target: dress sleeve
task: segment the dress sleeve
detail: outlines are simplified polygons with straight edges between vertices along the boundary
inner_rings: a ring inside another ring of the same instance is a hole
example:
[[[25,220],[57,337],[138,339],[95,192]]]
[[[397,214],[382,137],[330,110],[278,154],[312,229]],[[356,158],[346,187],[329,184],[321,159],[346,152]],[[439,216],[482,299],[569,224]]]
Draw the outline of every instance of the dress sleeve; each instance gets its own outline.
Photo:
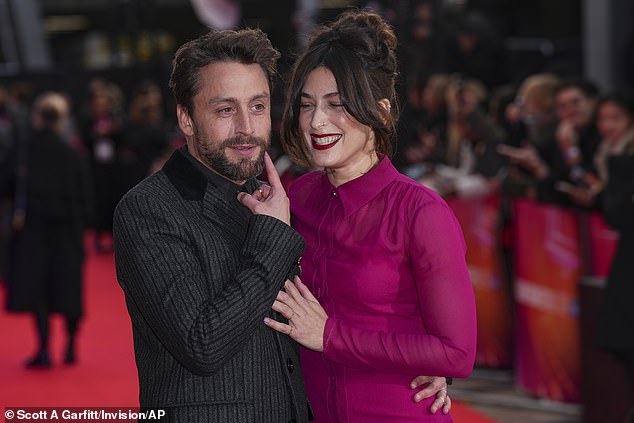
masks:
[[[416,211],[411,222],[411,227],[404,227],[411,234],[409,248],[410,266],[417,289],[420,314],[425,329],[418,334],[400,332],[396,330],[388,332],[363,329],[353,326],[344,320],[328,318],[324,335],[324,354],[327,359],[352,367],[368,370],[424,375],[433,375],[453,377],[466,377],[471,373],[475,358],[476,336],[476,320],[474,295],[465,260],[465,244],[460,227],[452,211],[442,201],[426,203]]]

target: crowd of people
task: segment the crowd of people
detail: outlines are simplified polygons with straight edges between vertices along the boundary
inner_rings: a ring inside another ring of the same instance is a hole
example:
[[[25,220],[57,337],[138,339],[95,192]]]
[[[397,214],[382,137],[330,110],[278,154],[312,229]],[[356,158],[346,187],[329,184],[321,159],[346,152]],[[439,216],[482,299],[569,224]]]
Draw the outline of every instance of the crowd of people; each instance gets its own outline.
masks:
[[[457,22],[446,58],[436,47],[432,3],[421,1],[412,12],[410,37],[399,45],[389,25],[377,14],[353,11],[318,29],[288,75],[287,98],[272,161],[263,154],[270,147],[271,91],[277,53],[260,32],[213,32],[182,47],[176,54],[170,85],[177,105],[173,118],[166,115],[161,85],[151,81],[141,81],[128,100],[110,80],[94,79],[86,88],[86,104],[74,105],[66,93],[44,91],[31,103],[14,98],[0,87],[0,270],[8,285],[8,309],[32,312],[40,344],[27,367],[50,367],[48,317],[56,312],[66,316],[68,340],[65,362],[75,363],[75,339],[82,314],[81,289],[84,229],[92,228],[96,253],[116,252],[117,269],[135,331],[142,406],[170,405],[176,422],[193,412],[188,403],[224,401],[224,407],[198,407],[194,421],[220,416],[306,421],[314,410],[303,405],[308,397],[320,421],[336,421],[339,416],[365,416],[363,421],[416,418],[422,408],[444,409],[434,417],[440,421],[450,408],[444,377],[464,377],[470,373],[475,353],[475,313],[460,230],[442,197],[501,195],[500,222],[513,220],[508,203],[519,197],[599,213],[622,235],[608,280],[598,343],[621,358],[634,382],[634,339],[622,335],[634,331],[634,317],[630,307],[634,223],[634,95],[623,86],[605,92],[588,79],[545,72],[508,82],[500,71],[502,49],[486,20],[474,13]],[[402,391],[416,375],[435,388],[413,402]],[[304,376],[292,368],[300,361],[296,345],[300,344]],[[236,374],[249,379],[249,387],[234,385]],[[240,404],[228,401],[230,392],[245,396]],[[270,185],[262,185],[253,178],[264,171]],[[242,408],[251,394],[260,399]],[[290,374],[279,374],[278,360]],[[227,42],[240,46],[225,51]]]

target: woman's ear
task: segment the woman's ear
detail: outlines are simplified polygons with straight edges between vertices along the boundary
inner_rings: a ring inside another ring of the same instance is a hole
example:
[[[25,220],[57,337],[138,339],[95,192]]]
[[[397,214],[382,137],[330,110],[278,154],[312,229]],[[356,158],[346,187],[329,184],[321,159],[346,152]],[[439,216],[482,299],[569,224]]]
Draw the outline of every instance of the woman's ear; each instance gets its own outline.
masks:
[[[177,105],[177,116],[178,124],[181,130],[185,136],[193,136],[194,132],[192,124],[192,120],[187,110],[181,105]]]
[[[382,117],[382,119],[383,123],[387,123],[389,119],[391,111],[391,105],[390,101],[386,98],[384,98],[378,101],[380,108],[379,110]]]

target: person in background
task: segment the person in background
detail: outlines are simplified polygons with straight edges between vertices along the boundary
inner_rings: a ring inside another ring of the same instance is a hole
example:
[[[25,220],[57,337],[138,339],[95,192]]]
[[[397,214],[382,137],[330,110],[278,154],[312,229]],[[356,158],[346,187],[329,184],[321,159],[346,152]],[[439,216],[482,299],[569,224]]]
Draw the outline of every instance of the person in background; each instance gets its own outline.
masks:
[[[593,159],[593,171],[584,172],[582,183],[573,184],[562,180],[556,183],[559,190],[569,196],[571,203],[584,208],[600,209],[602,193],[609,179],[608,160],[613,156],[621,155],[634,140],[634,98],[630,92],[624,89],[618,92],[613,92],[601,97],[597,105],[596,120],[596,126],[601,140]]]
[[[517,112],[524,128],[523,132],[525,136],[518,145],[513,145],[517,140],[511,139],[512,144],[506,143],[498,146],[498,152],[508,158],[507,175],[502,185],[502,191],[505,197],[517,197],[526,196],[532,198],[538,198],[538,183],[548,177],[548,169],[540,156],[539,151],[552,141],[557,125],[557,120],[555,112],[555,92],[561,81],[556,75],[545,73],[540,73],[529,76],[523,81],[518,89],[515,101],[506,108],[512,114]]]
[[[109,252],[113,249],[108,239],[111,235],[113,212],[119,198],[116,183],[117,156],[119,148],[122,143],[123,116],[120,110],[121,95],[118,87],[111,83],[97,79],[92,81],[89,87],[89,104],[88,113],[80,118],[80,131],[83,145],[88,155],[92,173],[93,185],[95,191],[96,213],[94,222],[95,238],[95,248],[98,253]]]
[[[15,147],[17,138],[17,133],[13,116],[9,107],[9,92],[4,86],[0,85],[0,164],[5,162]],[[12,201],[9,195],[7,195],[8,189],[0,187],[0,284],[6,277],[7,263],[11,228]],[[0,170],[0,181],[8,179],[8,175],[13,171],[9,166],[3,166]]]
[[[449,118],[446,131],[447,139],[437,147],[442,153],[443,162],[434,166],[433,172],[418,180],[442,195],[454,195],[469,197],[488,195],[498,184],[498,175],[506,163],[504,158],[497,152],[497,148],[505,139],[505,132],[494,121],[483,106],[486,100],[486,88],[476,79],[464,79],[457,74],[450,81],[446,89],[446,100]]]
[[[552,135],[535,149],[526,146],[517,155],[507,146],[506,153],[510,158],[529,171],[537,181],[537,198],[541,201],[567,206],[573,205],[566,193],[561,191],[561,182],[581,186],[587,186],[585,174],[594,172],[593,158],[599,143],[599,138],[594,120],[594,115],[597,93],[597,89],[590,81],[580,80],[570,80],[559,83],[555,88],[553,94],[557,123]]]
[[[399,173],[388,158],[397,117],[394,82],[398,74],[395,50],[397,40],[390,26],[377,14],[351,9],[332,23],[319,29],[296,62],[291,75],[282,129],[283,145],[291,158],[305,167],[322,168],[300,177],[291,188],[290,197],[293,226],[306,240],[302,280],[286,281],[285,290],[278,293],[273,309],[289,321],[267,317],[264,323],[302,344],[302,360],[308,396],[314,408],[317,422],[390,422],[451,421],[445,389],[417,404],[421,397],[406,390],[416,386],[416,374],[465,377],[471,373],[475,356],[475,307],[474,296],[465,261],[465,245],[458,222],[444,201],[434,192]],[[439,397],[444,412],[434,414]]]
[[[142,81],[132,95],[129,108],[128,117],[123,127],[122,142],[118,149],[118,170],[117,175],[119,196],[123,196],[126,192],[150,174],[151,166],[169,147],[168,129],[163,118],[163,100],[160,87],[151,81]]]
[[[597,124],[603,139],[597,158],[597,167],[599,175],[605,186],[601,199],[603,214],[607,223],[619,231],[620,237],[608,277],[598,328],[598,346],[612,353],[625,365],[631,385],[634,389],[634,339],[631,335],[634,331],[634,310],[631,305],[634,294],[634,285],[631,278],[634,273],[634,200],[634,97],[630,91],[620,90],[604,97],[599,103]],[[630,410],[629,421],[634,417],[634,410]]]
[[[405,165],[400,167],[401,171],[414,179],[423,175],[430,164],[444,161],[443,155],[444,151],[443,142],[446,136],[447,124],[446,89],[450,81],[450,75],[438,73],[430,76],[421,93],[421,103],[424,113],[419,121],[408,123],[413,133],[413,139],[405,141],[402,147]],[[399,131],[399,138],[403,137],[403,133]],[[417,171],[420,166],[426,167]]]
[[[27,140],[26,155],[15,155],[8,165],[18,173],[14,177],[22,180],[23,184],[16,184],[12,247],[9,265],[7,307],[9,311],[27,311],[33,314],[37,331],[39,344],[37,352],[26,364],[28,368],[50,367],[52,363],[49,347],[49,316],[53,313],[60,313],[65,317],[67,338],[65,354],[63,360],[65,364],[74,364],[76,360],[76,339],[80,320],[83,314],[82,289],[82,270],[84,257],[83,242],[84,230],[92,213],[91,192],[87,168],[80,154],[61,137],[69,115],[69,105],[66,97],[60,93],[48,92],[38,97],[34,104],[32,115],[33,130]]]

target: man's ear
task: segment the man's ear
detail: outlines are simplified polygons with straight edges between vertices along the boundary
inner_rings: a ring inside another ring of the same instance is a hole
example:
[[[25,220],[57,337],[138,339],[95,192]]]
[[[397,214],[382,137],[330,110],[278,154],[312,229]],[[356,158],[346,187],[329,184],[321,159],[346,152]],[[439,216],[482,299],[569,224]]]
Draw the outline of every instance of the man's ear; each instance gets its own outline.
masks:
[[[177,105],[177,116],[178,124],[181,130],[185,136],[193,136],[194,133],[192,120],[187,110],[181,105]]]
[[[379,111],[383,119],[383,123],[386,123],[389,119],[391,109],[391,105],[390,101],[386,98],[384,98],[380,100],[379,99],[378,103],[380,107]]]

